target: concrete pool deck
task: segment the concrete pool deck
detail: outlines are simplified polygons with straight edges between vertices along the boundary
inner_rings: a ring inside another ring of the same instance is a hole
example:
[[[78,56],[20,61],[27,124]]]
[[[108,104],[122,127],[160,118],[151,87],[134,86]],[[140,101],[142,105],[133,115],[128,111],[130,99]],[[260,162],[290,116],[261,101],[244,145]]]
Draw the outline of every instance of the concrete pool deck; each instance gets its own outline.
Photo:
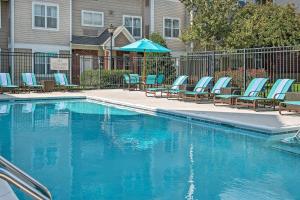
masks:
[[[12,94],[8,94],[0,95],[0,100],[29,99],[68,98],[86,98],[124,106],[136,108],[150,111],[187,117],[194,119],[209,121],[218,123],[222,123],[242,128],[259,131],[270,134],[277,134],[292,131],[296,131],[300,129],[300,115],[294,114],[279,115],[278,111],[263,111],[257,112],[247,109],[238,109],[227,106],[214,106],[213,104],[203,101],[202,103],[184,102],[176,100],[170,100],[163,98],[146,97],[144,92],[136,91],[126,91],[119,89],[110,90],[106,89],[107,90],[89,90],[77,92],[64,92],[42,93]]]

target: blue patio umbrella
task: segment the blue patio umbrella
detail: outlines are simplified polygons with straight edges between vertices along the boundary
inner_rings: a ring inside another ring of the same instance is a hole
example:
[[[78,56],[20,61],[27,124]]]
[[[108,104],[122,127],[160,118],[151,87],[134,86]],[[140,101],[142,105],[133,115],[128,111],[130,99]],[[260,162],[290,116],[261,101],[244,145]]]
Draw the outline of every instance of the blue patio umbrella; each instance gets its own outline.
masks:
[[[156,43],[150,40],[146,39],[142,39],[133,43],[120,48],[121,51],[139,52],[143,52],[144,54],[144,63],[143,76],[145,79],[146,61],[146,53],[166,53],[171,52],[171,50]]]

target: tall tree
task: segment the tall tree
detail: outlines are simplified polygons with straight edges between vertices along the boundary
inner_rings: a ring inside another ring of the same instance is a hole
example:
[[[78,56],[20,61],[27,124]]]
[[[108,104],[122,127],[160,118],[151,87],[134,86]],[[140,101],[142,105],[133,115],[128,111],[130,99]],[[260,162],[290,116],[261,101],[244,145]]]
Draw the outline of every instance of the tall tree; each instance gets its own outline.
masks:
[[[237,2],[237,0],[181,0],[185,5],[187,9],[194,12],[194,16],[193,25],[183,32],[182,39],[187,42],[193,41],[198,49],[203,49],[203,48],[211,50],[229,48],[244,48],[270,46],[295,45],[300,44],[300,18],[294,6],[290,5],[284,6],[277,5],[272,3],[268,3],[268,0],[260,1],[263,3],[254,4],[250,3],[245,5]]]
[[[183,41],[194,41],[196,48],[217,49],[224,46],[225,41],[228,35],[231,31],[231,26],[232,20],[239,7],[236,0],[181,0],[188,10],[194,12],[193,25],[189,28],[183,32],[182,37]]]
[[[230,48],[238,48],[261,47],[280,46],[291,45],[295,45],[300,44],[300,18],[295,9],[292,5],[282,6],[270,3],[266,3],[268,4],[262,5],[248,4],[236,14],[234,20],[232,24],[232,29],[226,41],[226,46]]]

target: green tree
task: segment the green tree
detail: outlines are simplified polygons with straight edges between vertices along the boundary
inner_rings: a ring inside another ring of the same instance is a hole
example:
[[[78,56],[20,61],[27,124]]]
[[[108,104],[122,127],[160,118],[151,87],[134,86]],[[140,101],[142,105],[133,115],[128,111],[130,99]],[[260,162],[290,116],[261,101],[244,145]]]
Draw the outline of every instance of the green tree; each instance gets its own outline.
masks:
[[[243,48],[276,46],[291,45],[296,45],[300,44],[300,19],[299,15],[296,11],[295,7],[291,5],[283,6],[271,3],[267,0],[261,0],[260,3],[254,4],[251,3],[244,6],[237,3],[237,0],[181,0],[189,11],[194,11],[194,16],[193,25],[183,31],[182,38],[184,42],[194,42],[195,48],[199,49],[203,49],[203,48],[211,50],[229,48]]]
[[[241,48],[260,47],[281,46],[292,45],[296,45],[300,43],[300,18],[295,9],[292,5],[282,6],[270,3],[266,3],[268,4],[262,5],[248,4],[240,10],[235,16],[234,20],[232,24],[232,29],[226,40],[226,46],[230,48]]]
[[[147,53],[147,74],[160,74],[160,73],[165,75],[166,81],[167,83],[171,82],[175,79],[176,75],[175,61],[174,58],[172,58],[170,53]],[[163,46],[167,48],[167,44],[165,40],[161,35],[160,33],[151,33],[149,37],[150,40]]]
[[[239,7],[236,0],[181,0],[188,10],[194,12],[193,26],[189,27],[187,30],[183,31],[182,38],[183,41],[188,42],[193,41],[196,48],[217,49],[223,47],[225,44],[226,39],[231,31],[231,27],[232,20]]]

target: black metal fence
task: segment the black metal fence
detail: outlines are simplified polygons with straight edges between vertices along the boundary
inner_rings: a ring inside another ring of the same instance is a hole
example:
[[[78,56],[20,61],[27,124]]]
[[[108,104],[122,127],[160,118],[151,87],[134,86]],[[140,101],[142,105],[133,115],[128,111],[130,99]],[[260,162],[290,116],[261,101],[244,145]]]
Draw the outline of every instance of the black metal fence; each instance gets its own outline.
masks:
[[[296,83],[300,83],[300,47],[274,47],[272,48],[263,48],[241,49],[229,51],[222,51],[200,52],[190,53],[185,57],[181,57],[180,70],[181,68],[180,74],[185,74],[189,75],[192,82],[196,81],[201,77],[207,75],[213,76],[216,80],[220,77],[225,75],[233,77],[233,84],[244,89],[253,77],[268,77],[270,85],[280,78],[288,78],[295,79]],[[294,90],[300,91],[300,84],[294,84]]]
[[[118,88],[123,87],[123,74],[128,73],[134,73],[138,74],[142,76],[145,67],[145,74],[164,74],[166,78],[165,84],[171,84],[175,79],[177,75],[178,70],[179,58],[169,57],[146,57],[146,63],[143,57],[113,57],[112,59],[109,57],[81,56],[83,55],[73,55],[73,60],[72,75],[73,82],[79,84],[84,87],[89,88]]]
[[[74,54],[60,54],[21,52],[11,52],[2,50],[0,53],[0,72],[5,72],[10,73],[14,84],[22,85],[21,74],[27,72],[35,73],[38,81],[45,80],[54,79],[54,75],[57,71],[51,69],[50,62],[51,58],[64,58],[68,60],[68,70],[59,71],[66,74],[70,82],[80,85],[85,88],[118,88],[123,87],[123,73],[136,73],[143,76],[143,68],[146,67],[146,74],[164,74],[166,78],[166,84],[171,84],[178,75],[189,75],[189,83],[195,83],[203,76],[213,76],[215,81],[222,76],[229,76],[233,77],[233,85],[244,89],[253,77],[269,77],[270,81],[269,87],[279,78],[288,78],[295,79],[296,83],[293,87],[293,91],[300,91],[300,47],[275,47],[273,48],[265,48],[243,49],[227,51],[210,51],[189,53],[185,56],[178,57],[146,57],[146,65],[144,65],[144,58],[124,56],[120,57],[113,57],[112,60],[108,57],[89,56]]]

